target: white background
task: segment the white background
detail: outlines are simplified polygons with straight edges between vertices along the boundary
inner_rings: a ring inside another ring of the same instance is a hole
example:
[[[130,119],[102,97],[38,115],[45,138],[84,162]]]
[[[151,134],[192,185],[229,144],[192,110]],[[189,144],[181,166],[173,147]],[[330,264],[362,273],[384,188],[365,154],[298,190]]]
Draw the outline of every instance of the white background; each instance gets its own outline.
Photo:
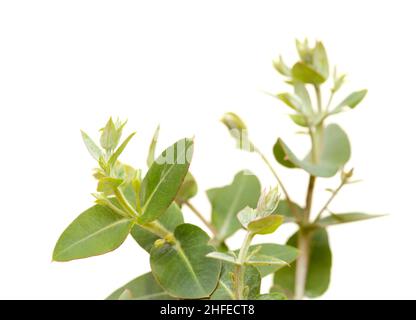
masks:
[[[83,298],[101,299],[129,280],[149,270],[148,257],[130,238],[115,252],[99,257],[66,263],[51,263],[51,254],[58,236],[75,217],[91,204],[95,183],[90,175],[95,163],[84,148],[78,130],[82,128],[97,138],[99,129],[109,116],[128,118],[127,130],[139,132],[123,156],[124,161],[144,168],[148,144],[157,123],[161,124],[160,149],[185,136],[196,135],[196,147],[192,168],[201,190],[194,202],[208,217],[210,208],[204,193],[205,189],[229,183],[238,169],[249,168],[259,176],[264,187],[276,183],[258,157],[235,150],[233,141],[218,120],[225,111],[236,111],[246,120],[252,138],[272,161],[271,148],[278,136],[283,137],[295,150],[306,151],[308,140],[294,134],[295,129],[287,117],[288,109],[276,100],[265,95],[262,91],[279,92],[288,90],[270,62],[281,53],[291,64],[295,59],[294,38],[307,38],[324,40],[331,63],[349,74],[349,81],[339,98],[353,90],[368,88],[369,94],[363,103],[353,111],[336,118],[349,134],[353,149],[351,164],[364,182],[345,188],[332,207],[333,211],[361,210],[372,213],[390,213],[387,218],[335,227],[330,232],[333,255],[332,284],[323,298],[416,298],[415,217],[415,155],[414,147],[416,50],[414,35],[416,28],[414,1],[145,1],[14,1],[0,2],[0,139],[1,143],[0,172],[0,298]],[[304,201],[306,174],[276,166],[296,201]],[[328,196],[323,189],[337,185],[337,179],[319,180],[314,212]],[[294,228],[286,226],[273,236],[258,237],[257,241],[284,241]],[[189,211],[185,211],[188,221],[198,223]],[[242,240],[240,233],[230,243],[235,246]]]

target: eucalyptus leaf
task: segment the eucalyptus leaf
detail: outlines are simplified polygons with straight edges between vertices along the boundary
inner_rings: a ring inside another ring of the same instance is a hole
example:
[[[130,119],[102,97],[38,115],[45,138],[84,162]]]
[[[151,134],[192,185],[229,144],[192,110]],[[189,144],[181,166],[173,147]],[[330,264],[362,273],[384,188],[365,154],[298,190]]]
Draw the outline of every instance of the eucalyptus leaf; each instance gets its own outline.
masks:
[[[302,105],[302,101],[296,96],[290,93],[282,93],[277,95],[277,98],[294,110],[299,112],[303,109]]]
[[[283,216],[278,215],[274,214],[275,215],[271,215],[258,219],[256,219],[250,222],[247,226],[247,230],[255,234],[269,234],[275,232],[278,227],[282,224],[284,219]]]
[[[158,125],[155,131],[150,144],[149,147],[147,161],[147,165],[149,168],[153,164],[155,157],[156,146],[157,144],[160,128],[160,126]]]
[[[315,70],[309,65],[303,62],[297,62],[292,68],[292,74],[294,78],[303,83],[307,83],[317,85],[319,85],[326,81],[325,77]]]
[[[332,256],[327,231],[321,227],[312,232],[310,243],[309,264],[305,289],[305,295],[311,298],[315,298],[325,293],[329,285],[330,279],[332,260]],[[274,278],[274,290],[278,290],[284,292],[289,297],[293,297],[294,290],[296,262],[289,267],[282,268],[275,273]],[[287,245],[296,246],[298,234],[296,233],[288,240]]]
[[[284,216],[284,223],[288,222],[292,222],[296,221],[295,217],[294,217],[289,204],[288,200],[284,199],[283,199],[281,200],[280,200],[277,208],[274,213],[277,214]],[[292,201],[292,206],[299,216],[303,216],[303,209],[297,204]]]
[[[280,139],[278,139],[273,148],[273,153],[275,158],[278,163],[285,167],[290,168],[297,168],[297,167],[293,162],[289,160],[283,147]]]
[[[146,223],[157,219],[162,214],[163,214],[173,201],[180,188],[185,177],[188,171],[193,151],[193,140],[187,139],[182,139],[171,146],[162,153],[152,164],[141,184],[140,197],[140,202],[142,205],[142,213],[139,218],[139,223]]]
[[[298,255],[298,250],[294,247],[285,245],[281,245],[272,243],[261,243],[263,244],[251,245],[249,249],[249,254],[255,252],[259,255],[263,255],[275,258],[281,260],[290,265],[293,261],[294,262]],[[283,265],[269,265],[267,266],[259,266],[257,267],[262,277],[269,275],[285,266]],[[236,251],[237,255],[239,251]]]
[[[117,160],[118,158],[124,150],[129,142],[133,137],[136,134],[134,133],[133,133],[129,135],[117,149],[111,156],[108,162],[108,163],[110,166],[114,164]]]
[[[367,93],[366,89],[358,91],[352,93],[348,96],[339,104],[337,106],[331,113],[337,113],[341,111],[343,107],[348,107],[352,109],[353,109],[363,100]]]
[[[304,115],[300,114],[290,114],[289,116],[294,123],[302,127],[308,127],[308,121],[306,117]]]
[[[102,151],[88,135],[83,131],[81,131],[82,137],[85,145],[87,149],[93,158],[98,161],[103,155]]]
[[[227,263],[223,263],[220,279],[217,287],[211,296],[210,300],[235,300],[235,292],[233,280],[232,275],[235,270],[235,265]],[[253,299],[260,293],[261,277],[259,272],[256,267],[250,266],[246,266],[244,272],[244,282],[248,289],[247,295],[246,299]]]
[[[181,224],[174,230],[175,243],[173,244],[167,242],[160,246],[153,246],[150,253],[150,260],[152,271],[159,284],[172,296],[185,299],[193,299],[209,297],[217,285],[221,269],[221,262],[217,260],[206,257],[208,253],[215,251],[214,247],[207,244],[209,240],[209,236],[202,230],[198,227],[190,224]]]
[[[273,65],[276,70],[277,71],[281,74],[285,76],[291,76],[291,70],[284,62],[282,56],[279,56],[279,59],[273,61]]]
[[[260,266],[277,266],[281,267],[286,266],[289,264],[284,261],[278,258],[272,256],[261,254],[255,254],[251,256],[250,257],[246,262],[247,265]]]
[[[280,138],[278,142],[281,146],[285,154],[290,161],[298,167],[303,169],[313,176],[324,177],[331,177],[337,173],[338,171],[350,158],[351,153],[349,140],[345,132],[336,124],[330,124],[325,129],[322,150],[319,155],[319,159],[317,163],[313,163],[311,154],[308,154],[304,160],[300,160]]]
[[[237,218],[237,213],[247,206],[251,207],[255,207],[259,198],[261,186],[259,180],[251,173],[247,171],[240,171],[234,178],[233,182],[229,185],[223,187],[211,189],[206,192],[212,208],[212,223],[218,232],[217,236],[217,240],[222,241],[241,228],[241,226]]]
[[[227,252],[211,252],[206,256],[210,258],[219,260],[224,261],[228,263],[236,265],[238,265],[242,264],[237,261],[237,256]]]
[[[170,300],[174,299],[165,292],[156,281],[153,276],[151,272],[150,272],[136,278],[113,292],[110,296],[105,299],[110,300],[115,300],[120,299],[120,297],[127,289],[129,293],[129,299],[138,300]]]
[[[158,218],[158,222],[169,231],[174,232],[175,228],[179,225],[184,223],[183,215],[179,207],[173,202],[166,211]],[[160,239],[158,236],[143,228],[139,225],[135,224],[131,230],[131,234],[135,241],[145,250],[150,253],[152,247],[156,240]]]
[[[313,62],[314,68],[325,80],[328,78],[329,74],[329,65],[327,56],[326,51],[322,43],[318,41],[315,46],[314,51]]]
[[[374,215],[363,213],[357,212],[354,212],[350,213],[343,213],[331,214],[331,215],[321,219],[317,222],[317,224],[323,227],[353,222],[366,220],[381,217],[385,215],[383,215],[377,214],[379,215]]]
[[[85,211],[74,220],[64,231],[57,242],[53,254],[53,261],[67,261],[99,255],[112,251],[119,247],[124,241],[128,235],[133,224],[132,220],[124,217],[115,213],[106,207],[95,205]]]

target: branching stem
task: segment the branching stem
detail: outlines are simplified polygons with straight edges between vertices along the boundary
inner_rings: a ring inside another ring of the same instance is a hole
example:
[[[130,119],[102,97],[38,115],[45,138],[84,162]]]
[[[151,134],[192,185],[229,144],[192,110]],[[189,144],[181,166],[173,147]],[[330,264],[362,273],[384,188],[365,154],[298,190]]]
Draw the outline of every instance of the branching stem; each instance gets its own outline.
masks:
[[[245,274],[245,264],[250,245],[253,238],[254,234],[248,231],[241,248],[240,249],[237,261],[240,264],[236,265],[234,276],[235,274],[235,294],[236,300],[241,300],[245,299],[244,293],[245,285],[245,280],[244,282]]]

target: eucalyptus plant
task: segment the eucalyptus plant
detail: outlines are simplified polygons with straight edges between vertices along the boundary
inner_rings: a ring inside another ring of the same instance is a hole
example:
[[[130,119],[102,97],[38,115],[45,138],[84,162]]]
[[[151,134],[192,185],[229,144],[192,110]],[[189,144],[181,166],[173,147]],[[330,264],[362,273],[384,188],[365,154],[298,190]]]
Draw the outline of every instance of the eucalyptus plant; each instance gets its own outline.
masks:
[[[330,280],[332,257],[327,230],[330,226],[373,218],[381,215],[371,215],[360,212],[350,212],[336,213],[330,210],[329,206],[343,187],[359,181],[353,179],[353,169],[345,169],[352,153],[347,133],[336,123],[328,123],[334,116],[355,108],[366,96],[367,90],[358,90],[335,102],[335,98],[341,90],[347,75],[338,73],[335,66],[331,74],[326,51],[322,43],[318,41],[311,47],[307,40],[295,42],[299,58],[290,68],[281,56],[273,62],[274,68],[291,88],[291,92],[271,94],[291,110],[290,118],[296,126],[301,128],[297,132],[309,136],[310,146],[305,158],[297,156],[287,144],[279,137],[273,147],[274,159],[282,166],[289,169],[300,169],[307,173],[308,179],[304,205],[299,205],[293,201],[274,167],[250,139],[246,125],[237,114],[229,112],[223,116],[222,121],[236,140],[238,149],[256,153],[261,157],[276,179],[286,198],[281,201],[286,209],[279,212],[285,216],[285,221],[295,223],[299,229],[288,239],[287,244],[296,247],[300,252],[295,264],[281,268],[274,273],[274,282],[271,292],[283,293],[290,298],[301,299],[305,296],[312,298],[320,296],[327,290]],[[329,197],[315,215],[311,212],[316,180],[320,178],[329,178],[339,174],[339,185],[328,188]],[[328,92],[325,96],[322,91],[327,88]],[[324,102],[324,96],[329,97]]]
[[[142,249],[148,253],[151,270],[127,283],[111,294],[107,299],[283,299],[285,295],[277,293],[260,295],[261,278],[293,262],[297,255],[297,250],[289,246],[268,243],[263,245],[249,245],[254,235],[274,232],[283,221],[283,216],[275,214],[279,207],[279,194],[276,188],[260,196],[260,183],[256,177],[244,171],[237,174],[232,184],[224,187],[208,190],[207,194],[212,206],[212,222],[208,221],[190,202],[198,190],[195,179],[189,171],[194,143],[193,139],[184,138],[171,145],[155,158],[159,129],[158,127],[150,144],[147,160],[148,170],[142,179],[142,171],[118,160],[135,133],[130,134],[121,142],[123,129],[127,123],[110,119],[102,129],[98,145],[83,131],[82,137],[89,152],[98,164],[92,175],[97,181],[96,191],[92,194],[96,203],[79,215],[64,231],[57,242],[53,254],[53,261],[67,261],[101,255],[117,249],[130,234]],[[244,243],[239,250],[228,250],[226,240],[240,228],[244,228],[248,231]],[[185,223],[182,206],[188,206],[201,220],[210,232],[211,236],[196,225]]]

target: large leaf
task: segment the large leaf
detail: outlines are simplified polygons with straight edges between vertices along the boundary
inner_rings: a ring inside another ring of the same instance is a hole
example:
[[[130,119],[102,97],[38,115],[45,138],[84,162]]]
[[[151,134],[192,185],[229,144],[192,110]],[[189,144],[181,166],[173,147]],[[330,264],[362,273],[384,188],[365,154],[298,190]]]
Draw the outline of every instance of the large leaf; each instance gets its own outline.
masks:
[[[57,242],[53,254],[53,260],[58,261],[66,261],[104,254],[118,248],[124,241],[129,233],[133,223],[132,220],[117,214],[105,207],[99,205],[95,205],[84,212],[75,219],[64,231]]]
[[[207,254],[214,251],[214,247],[207,244],[209,237],[205,232],[198,227],[190,224],[182,224],[177,227],[174,232],[175,240],[175,244],[166,243],[160,246],[153,246],[150,255],[150,261],[153,274],[162,287],[171,295],[178,298],[193,299],[208,297],[213,292],[217,285],[221,269],[221,262],[217,260],[206,257]]]
[[[260,255],[275,258],[281,260],[290,265],[296,259],[298,254],[298,250],[291,246],[281,245],[270,243],[265,243],[261,244],[255,245],[250,246],[249,250],[249,254],[256,251],[256,255]],[[262,277],[269,275],[285,266],[283,265],[278,265],[274,265],[260,266],[257,267]],[[238,254],[238,251],[235,252]]]
[[[183,215],[179,207],[173,202],[168,209],[160,216],[158,220],[162,226],[163,226],[169,231],[174,232],[176,227],[184,222]],[[131,234],[138,244],[149,253],[155,241],[161,238],[156,235],[136,224],[135,224],[131,230]]]
[[[312,157],[309,153],[304,160],[300,160],[280,138],[278,142],[281,146],[285,154],[289,161],[298,167],[303,169],[312,175],[320,177],[331,177],[336,174],[339,169],[349,160],[351,154],[349,141],[345,132],[336,124],[330,124],[325,128],[324,133],[322,149],[320,153],[317,163],[312,162]],[[279,161],[278,157],[275,158]]]
[[[168,295],[160,286],[156,281],[153,276],[151,272],[149,272],[134,279],[118,289],[111,294],[106,300],[118,300],[122,294],[128,290],[129,294],[129,299],[140,300],[170,300],[175,298]]]
[[[173,201],[188,171],[193,150],[193,141],[189,139],[182,139],[167,149],[153,162],[142,183],[140,193],[140,199],[142,206],[142,213],[139,219],[139,223],[146,223],[157,219],[162,214],[163,214]]]
[[[232,276],[235,270],[235,265],[227,263],[223,263],[221,274],[218,285],[216,289],[211,296],[211,300],[235,300],[235,291]],[[245,285],[249,288],[246,299],[253,299],[260,293],[261,277],[259,272],[256,267],[250,266],[246,266],[244,270],[244,279]]]
[[[321,227],[312,232],[311,237],[309,259],[309,265],[307,275],[305,290],[305,295],[311,298],[317,297],[323,294],[327,289],[329,285],[332,261],[332,256],[329,243],[327,231]],[[273,290],[283,291],[288,296],[293,297],[295,280],[296,263],[292,263],[291,267],[284,267],[277,271],[274,276],[274,286]],[[296,233],[287,242],[288,245],[296,246],[298,234]]]
[[[214,226],[218,231],[217,238],[221,242],[242,227],[241,226],[237,218],[237,213],[247,206],[255,208],[260,195],[260,183],[256,176],[246,171],[240,171],[234,178],[233,182],[229,185],[224,187],[211,189],[206,192],[212,207],[212,222]]]
[[[354,212],[352,213],[342,213],[332,214],[329,216],[321,219],[317,222],[320,226],[324,227],[334,225],[359,221],[371,219],[384,216],[385,215],[372,215],[358,212]]]

